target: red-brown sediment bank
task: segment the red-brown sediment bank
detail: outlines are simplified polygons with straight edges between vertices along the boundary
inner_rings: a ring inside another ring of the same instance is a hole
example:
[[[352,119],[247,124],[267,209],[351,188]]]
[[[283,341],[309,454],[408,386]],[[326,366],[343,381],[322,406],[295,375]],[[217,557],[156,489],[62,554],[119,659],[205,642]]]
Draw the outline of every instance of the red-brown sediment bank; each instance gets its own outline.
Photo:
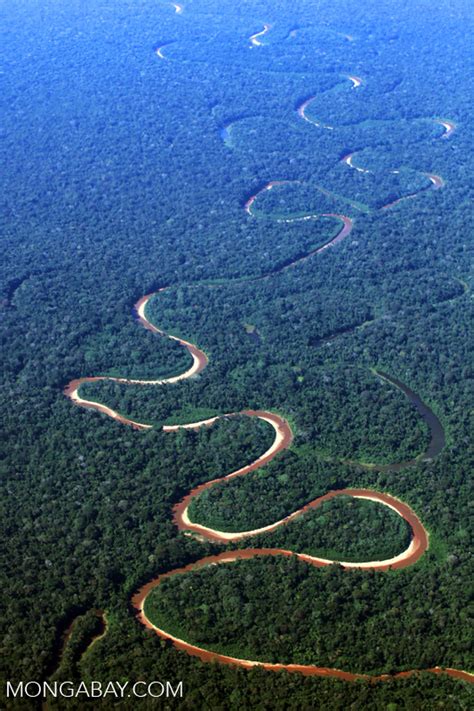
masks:
[[[272,531],[328,501],[341,495],[374,501],[393,510],[406,521],[411,530],[410,544],[405,550],[389,559],[358,562],[334,561],[299,552],[276,548],[250,548],[223,552],[162,574],[147,583],[131,599],[141,623],[164,639],[172,641],[177,648],[206,662],[213,661],[248,668],[259,666],[270,671],[284,671],[337,678],[346,681],[365,680],[375,682],[407,677],[422,671],[436,674],[445,673],[457,679],[474,682],[474,675],[462,670],[436,667],[423,670],[410,670],[391,675],[370,675],[311,665],[278,664],[234,657],[207,650],[176,637],[151,622],[144,609],[149,593],[167,578],[195,571],[208,565],[216,564],[220,565],[262,556],[279,556],[298,559],[314,567],[323,567],[336,563],[347,569],[366,569],[380,571],[405,568],[416,563],[429,546],[428,534],[418,516],[407,504],[388,494],[362,488],[347,488],[330,491],[281,519],[261,528],[237,532],[221,531],[195,523],[190,519],[189,506],[192,500],[205,490],[234,478],[243,476],[266,465],[282,451],[291,445],[293,434],[288,422],[280,415],[262,410],[246,410],[220,417],[249,416],[266,421],[273,427],[275,434],[274,441],[267,451],[253,462],[220,478],[195,486],[173,509],[173,520],[180,531],[195,534],[208,541],[224,544]],[[123,384],[152,385],[172,384],[192,377],[203,370],[209,362],[206,354],[192,343],[168,334],[152,324],[146,316],[146,307],[153,294],[147,294],[135,304],[135,312],[142,326],[159,335],[167,335],[187,350],[192,358],[192,365],[181,374],[166,379],[144,380],[103,376],[85,377],[72,380],[63,392],[76,405],[98,411],[136,429],[149,429],[153,426],[124,417],[107,405],[82,398],[78,391],[83,383],[106,380]],[[277,273],[333,246],[350,234],[353,224],[349,217],[334,213],[279,219],[283,222],[329,217],[341,220],[342,227],[338,234],[321,247],[273,272]],[[431,413],[432,442],[424,459],[435,456],[444,444],[444,432],[437,432],[441,425],[435,415]],[[430,410],[405,385],[385,374],[377,374],[399,387],[414,401],[422,415],[428,420],[425,410]],[[217,416],[193,423],[166,426],[162,429],[169,432],[181,429],[194,429],[211,425],[221,418]],[[246,201],[244,208],[249,215],[253,215],[252,208],[259,194],[278,185],[296,181],[271,181]],[[315,122],[306,115],[306,109],[316,97],[312,95],[297,107],[298,116],[311,123],[329,129],[334,127]],[[447,138],[455,130],[455,123],[445,120],[435,120],[446,128],[443,137]],[[263,30],[251,36],[250,41],[255,47],[262,44],[258,38],[268,32],[271,25],[264,25]],[[436,190],[445,184],[440,176],[424,173]],[[368,172],[354,165],[351,153],[341,160],[361,172]],[[363,81],[353,75],[347,75],[355,90]],[[91,644],[106,633],[106,620],[103,616],[104,629],[92,640]],[[404,199],[415,196],[419,192],[399,199],[383,207],[388,208]],[[161,59],[164,45],[154,50]],[[178,14],[184,10],[180,4],[173,4]],[[259,278],[268,278],[271,274]]]
[[[337,244],[350,234],[353,228],[353,222],[350,217],[336,213],[316,213],[293,217],[284,218],[284,217],[275,218],[278,223],[291,223],[317,219],[321,217],[332,218],[336,219],[342,222],[342,227],[335,237],[331,238],[328,242],[317,248],[311,251],[307,255],[298,258],[286,264],[281,268],[273,271],[268,274],[261,277],[256,277],[255,280],[266,278],[302,262],[316,255]],[[286,180],[277,180],[268,182],[256,192],[249,197],[244,204],[244,209],[250,216],[255,217],[252,207],[260,195],[272,189],[277,186],[294,183],[298,183],[298,181]]]
[[[308,676],[317,676],[335,678],[345,681],[352,682],[362,680],[373,682],[379,682],[408,677],[421,672],[439,674],[444,673],[454,678],[474,683],[474,675],[463,670],[448,668],[434,667],[422,670],[411,670],[400,672],[395,674],[369,675],[361,673],[354,673],[334,668],[309,665],[270,663],[255,660],[245,659],[217,653],[189,643],[167,632],[151,622],[145,611],[145,606],[148,595],[154,589],[165,579],[181,574],[192,572],[208,565],[231,563],[237,560],[248,560],[258,556],[281,556],[289,558],[295,556],[292,552],[281,549],[247,549],[229,552],[225,552],[214,556],[208,556],[196,562],[161,575],[143,586],[132,598],[132,604],[136,611],[138,620],[148,629],[153,631],[162,639],[171,641],[176,648],[198,658],[204,662],[214,662],[233,665],[248,669],[259,667],[269,671],[282,671],[293,672]],[[306,561],[318,567],[326,565],[311,561]]]
[[[193,344],[174,336],[169,335],[152,324],[145,315],[146,306],[153,294],[149,294],[139,298],[134,307],[139,322],[148,330],[176,341],[188,351],[192,357],[193,362],[189,369],[179,375],[163,379],[136,379],[107,376],[100,376],[84,377],[72,380],[64,389],[64,393],[74,404],[103,413],[124,424],[139,430],[151,429],[152,425],[144,424],[128,418],[109,407],[98,402],[85,399],[80,396],[79,389],[83,384],[90,382],[108,381],[122,384],[145,385],[161,385],[172,384],[191,377],[202,371],[208,365],[208,359],[205,353]]]
[[[391,559],[358,563],[338,561],[344,568],[362,568],[383,571],[390,569],[402,568],[415,563],[428,547],[428,535],[416,513],[405,503],[387,494],[365,489],[344,489],[332,491],[314,500],[281,520],[262,528],[233,534],[217,531],[191,522],[187,510],[191,500],[204,490],[222,481],[244,475],[269,463],[280,452],[291,445],[292,431],[287,421],[278,414],[257,410],[246,410],[241,413],[233,413],[222,417],[232,417],[238,414],[261,419],[271,424],[275,432],[274,442],[264,454],[252,463],[223,477],[196,487],[180,502],[174,507],[173,518],[179,529],[197,533],[205,539],[225,544],[232,540],[255,535],[264,531],[271,531],[308,511],[337,496],[343,495],[372,500],[389,507],[406,520],[412,531],[411,543],[407,549]],[[145,613],[145,602],[149,593],[165,579],[180,574],[193,571],[206,565],[231,563],[237,560],[245,560],[264,555],[294,557],[316,567],[323,567],[336,562],[314,556],[282,549],[249,548],[209,556],[189,565],[164,573],[143,586],[132,598],[140,622],[164,639],[172,641],[177,648],[206,662],[212,661],[249,668],[260,666],[269,671],[283,670],[309,675],[327,676],[349,681],[361,680],[380,681],[415,674],[417,670],[401,672],[393,676],[387,675],[373,676],[313,665],[274,664],[224,655],[201,648],[176,637],[153,624]],[[104,405],[81,398],[77,392],[81,383],[107,379],[123,383],[154,384],[165,384],[188,378],[203,369],[208,363],[207,357],[196,345],[172,336],[188,350],[193,358],[193,365],[181,375],[163,380],[145,381],[101,376],[71,380],[64,393],[74,402],[82,407],[93,408],[137,429],[143,429],[152,427],[126,418]],[[146,328],[157,334],[164,334],[147,319],[145,308],[152,294],[141,297],[134,307],[139,321]],[[462,670],[434,668],[423,670],[434,673],[445,673],[456,678],[472,682],[474,676]],[[212,425],[219,417],[214,417],[186,425],[164,426],[164,431],[173,431],[182,428],[195,428]],[[337,238],[342,239],[342,233],[350,231],[352,224],[348,217],[344,222],[344,226]]]
[[[189,507],[192,501],[204,491],[216,485],[234,478],[243,476],[266,465],[279,453],[290,446],[293,436],[289,424],[281,416],[265,411],[246,410],[240,413],[234,413],[222,417],[231,417],[238,414],[261,419],[271,424],[275,432],[275,439],[269,449],[254,462],[224,476],[198,485],[173,508],[173,520],[180,530],[193,532],[210,541],[221,543],[226,543],[273,531],[336,496],[344,495],[374,501],[390,508],[407,521],[412,531],[412,539],[407,549],[398,555],[388,560],[357,563],[328,560],[305,554],[295,553],[296,557],[316,565],[327,565],[337,562],[347,568],[367,568],[379,570],[402,568],[415,563],[428,547],[428,535],[417,516],[410,507],[392,496],[367,489],[342,489],[332,491],[313,500],[300,509],[274,523],[255,529],[239,532],[230,532],[220,531],[192,522],[189,515]],[[164,431],[174,431],[184,428],[197,428],[211,425],[220,418],[216,417],[207,420],[182,426],[165,426]]]
[[[405,200],[410,199],[416,198],[419,194],[425,192],[427,188],[421,188],[414,192],[401,197],[388,203],[380,208],[382,210],[386,210],[391,208],[395,206]],[[422,173],[425,177],[429,179],[432,184],[428,189],[435,190],[442,188],[445,184],[444,179],[440,176],[435,174],[427,173]]]

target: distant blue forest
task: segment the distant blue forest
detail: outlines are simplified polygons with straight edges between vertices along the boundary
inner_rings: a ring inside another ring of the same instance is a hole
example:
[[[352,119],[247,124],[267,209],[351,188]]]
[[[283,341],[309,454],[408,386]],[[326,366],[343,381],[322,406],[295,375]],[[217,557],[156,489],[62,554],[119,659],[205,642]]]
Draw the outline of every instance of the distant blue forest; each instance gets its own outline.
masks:
[[[194,488],[253,462],[273,443],[269,424],[244,415],[220,420],[211,427],[166,434],[161,427],[251,410],[275,412],[289,422],[294,440],[265,467],[206,490],[189,509],[200,525],[229,532],[268,527],[330,491],[363,488],[398,498],[414,511],[429,535],[429,548],[415,565],[387,572],[312,567],[294,558],[259,557],[176,575],[150,594],[150,615],[169,632],[207,650],[261,662],[320,666],[370,676],[442,667],[473,670],[467,613],[471,572],[469,499],[472,450],[473,347],[472,144],[473,8],[467,0],[262,1],[168,0],[11,0],[2,6],[3,87],[0,298],[2,353],[2,573],[5,680],[167,679],[186,688],[176,708],[249,709],[429,709],[468,704],[471,683],[441,674],[426,673],[376,684],[203,663],[143,628],[131,604],[133,594],[153,578],[229,549],[278,548],[338,561],[369,561],[395,557],[409,545],[413,531],[402,516],[376,502],[341,496],[273,531],[226,545],[178,530],[172,508]],[[172,384],[142,386],[116,380],[164,380],[192,367],[190,353],[176,338],[198,345],[209,361],[201,373]],[[101,376],[78,386],[81,398],[104,407],[80,408],[63,393],[72,380]],[[146,318],[175,341],[141,327],[133,304],[150,293]],[[432,422],[405,396],[408,387],[440,424],[434,449]],[[104,414],[104,408],[151,427],[139,432]],[[3,697],[5,708],[22,707]]]

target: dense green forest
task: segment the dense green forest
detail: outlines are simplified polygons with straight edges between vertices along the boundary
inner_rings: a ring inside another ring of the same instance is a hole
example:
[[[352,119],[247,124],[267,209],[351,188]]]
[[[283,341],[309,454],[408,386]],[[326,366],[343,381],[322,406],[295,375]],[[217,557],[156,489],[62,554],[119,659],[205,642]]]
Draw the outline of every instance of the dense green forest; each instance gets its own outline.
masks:
[[[259,547],[277,547],[310,554],[333,560],[356,561],[388,559],[403,551],[410,542],[410,530],[405,521],[390,509],[367,501],[342,496],[323,503],[317,513],[309,512],[277,532],[252,538],[252,545]],[[215,504],[210,495],[216,488],[205,491],[190,507],[190,517],[193,522],[200,523],[218,530],[231,531],[243,531],[260,525],[258,511],[244,510],[245,500],[254,497],[246,492],[241,497],[239,489],[235,493],[225,492]],[[290,478],[289,474],[279,474],[279,485],[288,485]],[[263,507],[270,523],[278,519],[278,513],[272,513],[270,517],[266,506]]]
[[[466,709],[472,706],[472,685],[440,675],[423,674],[372,685],[202,663],[140,626],[130,602],[133,592],[154,577],[224,549],[177,530],[172,507],[194,487],[252,462],[269,447],[275,435],[269,425],[249,417],[226,418],[198,431],[163,432],[161,426],[251,409],[266,409],[287,418],[295,435],[292,444],[263,469],[209,489],[193,501],[192,519],[229,530],[268,525],[333,489],[363,487],[392,494],[412,507],[430,535],[430,548],[415,566],[387,573],[310,567],[294,559],[261,557],[175,576],[149,595],[149,612],[165,629],[208,648],[267,661],[318,664],[371,674],[442,666],[473,670],[469,633],[472,522],[471,507],[474,413],[472,196],[472,109],[469,92],[472,9],[466,0],[393,2],[298,0],[286,6],[265,1],[184,0],[182,14],[165,1],[12,0],[3,7],[4,87],[1,292],[0,319],[3,365],[1,381],[2,679],[154,679],[183,680],[185,694],[172,705],[184,709]],[[280,547],[357,562],[396,554],[405,548],[411,531],[399,516],[377,503],[338,497],[272,533],[239,542],[237,546]],[[155,388],[104,381],[82,385],[80,394],[154,427],[142,433],[74,405],[62,392],[71,379],[96,375],[159,379],[185,371],[192,356],[176,342],[142,329],[132,309],[139,297],[164,287],[149,303],[146,316],[161,329],[197,344],[210,357],[207,368],[189,380]],[[440,454],[427,458],[431,428],[404,393],[375,373],[380,370],[410,387],[440,420],[446,438]],[[335,214],[352,218],[352,231],[343,240],[306,260],[300,259],[337,236],[342,226]],[[51,708],[83,708],[85,701],[57,702]],[[6,708],[28,709],[28,702],[1,699]],[[257,46],[248,38],[270,25]],[[455,122],[449,137],[438,118]],[[308,99],[307,122],[297,111]],[[101,707],[130,707],[103,699]],[[271,180],[289,182],[261,191]],[[439,189],[426,174],[443,177]],[[355,89],[347,76],[363,79]],[[250,213],[244,207],[257,194]],[[353,167],[342,161],[353,153]]]
[[[356,571],[347,572],[330,568],[317,570],[299,561],[262,558],[232,564],[233,571],[224,565],[209,566],[191,575],[180,575],[166,581],[147,600],[150,617],[177,636],[206,647],[242,658],[273,662],[310,663],[362,672],[382,673],[414,668],[428,668],[434,656],[449,646],[456,666],[461,665],[470,643],[470,634],[467,624],[452,638],[446,628],[446,610],[455,608],[458,618],[467,622],[466,607],[469,603],[469,593],[459,578],[448,594],[446,585],[452,577],[452,570],[445,564],[443,573],[435,577],[423,567],[412,574],[409,595],[405,572],[385,575]],[[401,651],[399,638],[405,638],[408,646]],[[255,629],[264,630],[265,634],[255,634]],[[455,600],[450,597],[455,589]]]

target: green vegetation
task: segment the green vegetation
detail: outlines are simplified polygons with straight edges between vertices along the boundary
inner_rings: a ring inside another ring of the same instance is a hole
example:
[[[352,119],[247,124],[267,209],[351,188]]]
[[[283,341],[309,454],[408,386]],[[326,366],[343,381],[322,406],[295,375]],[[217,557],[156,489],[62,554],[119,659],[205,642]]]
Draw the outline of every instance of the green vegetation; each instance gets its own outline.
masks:
[[[95,642],[102,638],[106,631],[106,621],[103,612],[98,610],[90,610],[75,618],[69,625],[59,642],[57,658],[52,660],[55,667],[49,678],[51,681],[76,679],[80,676],[78,666],[84,654],[90,650]]]
[[[361,562],[368,560],[381,560],[393,557],[408,547],[411,535],[410,528],[402,518],[388,508],[370,501],[357,500],[346,496],[340,496],[333,500],[324,502],[316,509],[305,514],[271,534],[260,535],[244,543],[253,547],[277,547],[332,560]],[[190,506],[190,517],[193,522],[200,523],[217,530],[233,531],[246,530],[262,525],[256,510],[251,518],[252,507],[245,507],[246,495],[239,497],[239,492],[234,492],[234,497],[223,494],[216,503],[209,499],[208,493],[223,487],[216,487],[202,493]],[[280,486],[290,486],[290,475],[283,473],[276,477]],[[265,502],[261,500],[259,505],[265,510],[267,524],[279,519],[269,516]]]
[[[398,574],[317,570],[294,561],[262,559],[205,570],[171,580],[153,596],[156,614],[214,648],[240,649],[269,660],[324,663],[349,669],[392,671],[434,665],[471,668],[467,590],[473,574],[469,549],[474,385],[470,172],[473,158],[468,129],[473,118],[465,67],[472,37],[470,6],[461,0],[453,11],[424,0],[394,8],[391,0],[347,2],[297,0],[286,6],[265,1],[187,0],[181,16],[163,1],[15,2],[5,3],[2,44],[9,70],[5,72],[4,161],[0,319],[2,345],[0,503],[2,542],[2,674],[9,680],[47,679],[57,660],[58,642],[69,621],[91,609],[109,611],[108,634],[81,656],[92,618],[81,621],[65,649],[62,673],[85,679],[166,679],[185,682],[185,697],[175,703],[181,709],[403,709],[470,708],[472,687],[441,676],[420,676],[371,686],[202,664],[143,629],[129,607],[132,592],[154,576],[223,550],[179,533],[172,521],[172,507],[198,483],[222,476],[261,455],[273,440],[272,428],[249,418],[227,419],[196,432],[163,433],[160,426],[248,409],[269,409],[289,418],[296,435],[291,448],[258,473],[212,489],[195,503],[230,525],[267,524],[336,487],[369,487],[395,495],[413,508],[431,534],[431,550],[414,566]],[[250,543],[361,554],[364,542],[377,555],[400,549],[407,531],[382,506],[332,502],[325,526],[311,528],[321,511]],[[63,387],[73,378],[105,374],[139,378],[162,378],[189,368],[190,354],[174,342],[146,331],[133,319],[133,304],[143,295],[171,285],[149,303],[148,316],[158,327],[194,341],[211,356],[209,366],[196,377],[170,386],[144,387],[103,381],[83,386],[81,394],[155,427],[138,433],[100,414],[78,408],[63,396]],[[400,390],[372,375],[375,366],[406,383],[438,414],[447,436],[440,456],[393,473],[341,463],[346,459],[384,464],[408,460],[425,451],[430,436],[425,422]],[[333,218],[279,224],[271,214],[313,211],[351,216],[355,227],[346,240],[290,270],[254,282],[330,239],[337,228]],[[260,220],[244,212],[245,201],[269,180],[301,181],[259,196]],[[297,117],[296,107],[313,94],[312,114],[339,127],[323,131]],[[459,127],[447,141],[429,117],[449,116]],[[262,47],[249,48],[248,38],[265,20],[273,25]],[[424,186],[430,188],[384,212],[379,205]],[[365,177],[339,161],[354,150],[354,163],[377,172]],[[433,191],[421,173],[443,175],[446,187]],[[352,72],[364,77],[365,85],[353,90],[340,76]],[[231,148],[222,141],[221,128],[233,120]],[[3,707],[25,710],[29,705],[3,700]],[[161,60],[153,49],[170,41]],[[243,324],[254,325],[258,338],[248,336]],[[83,700],[72,700],[67,709],[83,708]],[[371,208],[365,212],[353,205],[359,199]]]
[[[448,643],[457,668],[465,668],[468,660],[469,630],[465,627],[456,638],[450,638],[446,628],[447,609],[465,620],[469,594],[450,564],[444,564],[437,578],[419,569],[410,575],[405,571],[386,574],[363,571],[345,571],[336,566],[318,570],[296,559],[261,557],[255,559],[207,567],[189,574],[178,575],[165,581],[150,594],[145,611],[156,624],[193,644],[234,656],[262,661],[311,664],[370,674],[389,673],[405,669],[426,669],[434,666]],[[451,598],[447,588],[456,589],[456,599]],[[412,579],[407,593],[407,574]],[[255,634],[255,629],[264,630],[266,634]]]

